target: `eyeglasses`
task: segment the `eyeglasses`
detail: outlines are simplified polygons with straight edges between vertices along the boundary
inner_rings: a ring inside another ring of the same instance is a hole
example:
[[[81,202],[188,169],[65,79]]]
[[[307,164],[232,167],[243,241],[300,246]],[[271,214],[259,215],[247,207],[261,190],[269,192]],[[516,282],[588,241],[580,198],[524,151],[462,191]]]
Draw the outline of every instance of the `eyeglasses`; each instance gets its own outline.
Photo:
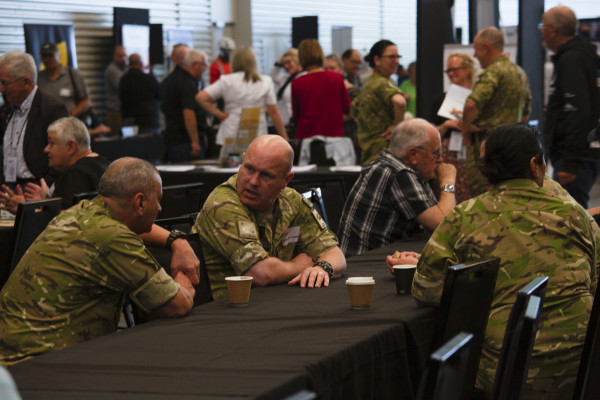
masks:
[[[436,160],[442,156],[442,152],[441,148],[436,151],[432,151],[425,148],[421,146],[416,146],[414,147],[431,153],[432,155]]]
[[[385,55],[381,56],[381,58],[385,58],[396,59],[397,60],[401,58],[403,56],[395,54],[397,55]]]
[[[22,76],[18,78],[11,81],[0,80],[0,87],[2,87],[6,88],[12,84],[16,82],[25,78],[25,76]]]
[[[544,27],[548,27],[553,26],[549,24],[539,23],[537,26],[538,29],[540,30],[544,28]]]
[[[467,68],[464,66],[460,66],[462,67],[450,68],[449,68],[444,71],[446,74],[450,74],[452,72],[456,72],[458,70]]]

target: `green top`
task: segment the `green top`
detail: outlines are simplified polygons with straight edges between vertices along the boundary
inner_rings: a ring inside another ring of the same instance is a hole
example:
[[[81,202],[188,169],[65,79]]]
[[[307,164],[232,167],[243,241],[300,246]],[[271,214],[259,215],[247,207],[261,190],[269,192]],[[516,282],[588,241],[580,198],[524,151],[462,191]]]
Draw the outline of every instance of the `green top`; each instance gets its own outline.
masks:
[[[242,204],[237,191],[236,174],[227,181],[216,188],[207,199],[197,218],[193,231],[199,233],[207,269],[214,297],[218,298],[226,295],[225,276],[242,275],[258,262],[269,257],[275,257],[284,261],[289,261],[299,254],[306,253],[315,261],[324,253],[338,244],[335,234],[328,229],[325,223],[309,201],[293,189],[289,188],[283,189],[276,199],[272,215],[273,224],[261,211],[252,211]]]
[[[413,117],[417,118],[416,111],[416,94],[417,96],[416,86],[412,84],[411,79],[405,79],[400,86],[400,90],[404,93],[410,95],[410,99],[406,101],[407,105],[407,111],[411,113]]]
[[[369,78],[358,96],[352,103],[351,113],[356,118],[358,126],[358,138],[361,149],[361,164],[365,165],[377,159],[381,150],[386,149],[388,145],[388,140],[380,136],[394,123],[394,110],[391,98],[397,94],[402,94],[401,90],[389,79],[374,73]]]
[[[415,298],[424,302],[438,304],[440,299],[447,267],[453,265],[490,257],[499,257],[501,261],[488,323],[478,377],[478,385],[489,390],[493,381],[508,317],[518,291],[537,276],[550,276],[529,373],[530,378],[534,377],[534,388],[551,393],[560,393],[558,386],[574,383],[597,282],[600,263],[600,229],[586,211],[549,179],[541,189],[532,180],[513,180],[504,182],[488,192],[459,204],[442,221],[423,250],[414,278],[412,292]]]
[[[531,97],[528,78],[523,70],[503,55],[495,59],[480,75],[467,100],[473,103],[478,108],[479,112],[473,123],[481,129],[490,129],[502,124],[520,122],[523,116],[529,115]]]
[[[162,269],[144,246],[142,240],[124,224],[114,219],[112,212],[101,198],[97,197],[92,201],[83,201],[56,217],[40,235],[25,254],[0,293],[0,362],[8,364],[116,331],[125,294],[130,296],[143,310],[152,310],[167,302],[179,292],[179,285]]]

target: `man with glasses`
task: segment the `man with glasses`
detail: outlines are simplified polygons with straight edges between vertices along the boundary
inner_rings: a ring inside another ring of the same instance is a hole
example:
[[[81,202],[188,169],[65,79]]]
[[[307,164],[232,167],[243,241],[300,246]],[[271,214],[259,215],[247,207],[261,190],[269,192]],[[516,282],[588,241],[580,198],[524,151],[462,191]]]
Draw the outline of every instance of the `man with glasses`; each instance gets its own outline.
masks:
[[[0,90],[8,106],[0,116],[0,139],[2,139],[2,158],[0,178],[0,183],[7,183],[11,188],[31,182],[38,183],[40,178],[44,178],[50,184],[54,181],[44,149],[47,145],[47,130],[49,125],[57,119],[68,116],[67,110],[61,102],[53,97],[42,92],[36,84],[37,78],[37,70],[34,59],[31,55],[13,49],[0,56]]]
[[[463,141],[467,148],[467,178],[471,195],[476,196],[486,191],[486,184],[478,168],[480,144],[487,130],[506,123],[526,122],[529,115],[531,97],[528,78],[523,70],[504,55],[504,36],[497,28],[491,27],[478,32],[474,40],[474,57],[478,59],[483,70],[465,103],[462,123]]]
[[[598,73],[600,69],[600,59],[597,54],[596,46],[576,36],[577,20],[573,11],[565,6],[559,6],[550,9],[543,14],[540,32],[545,47],[555,53],[552,59],[554,66],[544,128],[544,137],[545,147],[554,168],[553,177],[586,209],[590,190],[600,172],[600,149],[598,133],[590,132],[597,126],[600,116],[600,97],[598,85]]]
[[[410,119],[393,128],[389,148],[382,151],[376,161],[364,167],[346,202],[340,223],[339,237],[340,247],[346,256],[363,253],[369,250],[378,248],[400,239],[412,237],[423,233],[423,227],[432,232],[455,205],[455,190],[456,170],[454,166],[442,162],[440,134],[433,125],[422,119]],[[440,196],[437,200],[430,184],[432,180],[440,189]]]
[[[362,59],[361,55],[359,51],[354,49],[348,49],[342,53],[342,61],[344,69],[344,78],[360,91],[362,88],[362,82],[358,73],[361,67],[362,63]]]

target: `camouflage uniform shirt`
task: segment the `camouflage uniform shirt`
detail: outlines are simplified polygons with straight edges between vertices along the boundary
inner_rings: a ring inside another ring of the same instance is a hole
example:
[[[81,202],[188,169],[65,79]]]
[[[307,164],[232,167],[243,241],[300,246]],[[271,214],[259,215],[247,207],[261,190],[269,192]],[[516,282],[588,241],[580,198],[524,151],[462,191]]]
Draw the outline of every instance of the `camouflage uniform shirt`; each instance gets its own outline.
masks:
[[[524,71],[505,56],[500,56],[493,61],[480,75],[467,100],[471,102],[478,108],[479,112],[473,124],[482,129],[489,129],[502,124],[519,122],[524,115],[529,115],[529,106],[531,99],[528,79]]]
[[[206,265],[214,297],[218,298],[226,295],[225,276],[242,275],[258,262],[273,256],[284,261],[289,261],[299,254],[306,253],[315,261],[324,253],[338,244],[336,236],[327,228],[325,223],[319,215],[312,207],[311,203],[293,189],[285,188],[278,194],[273,211],[273,223],[271,224],[262,212],[250,210],[242,204],[237,191],[237,174],[215,189],[208,198],[197,218],[194,230],[198,232],[200,237]]]
[[[386,149],[388,145],[388,140],[380,136],[394,123],[394,110],[391,98],[397,94],[402,94],[402,92],[391,80],[378,74],[372,74],[366,82],[357,98],[352,103],[351,112],[358,122],[358,139],[361,149],[361,164],[365,165],[372,161],[376,160],[382,150]]]
[[[26,252],[0,293],[0,363],[11,364],[44,353],[107,334],[116,331],[124,296],[131,295],[132,300],[144,310],[152,310],[172,299],[179,292],[179,285],[159,266],[143,244],[140,238],[121,222],[115,220],[110,208],[98,197],[92,201],[81,202],[54,219]]]
[[[548,187],[540,188],[532,180],[511,180],[498,185],[488,192],[458,205],[440,224],[425,247],[418,264],[414,279],[412,291],[414,297],[426,303],[439,303],[446,271],[448,266],[495,256],[501,259],[477,380],[479,386],[489,392],[494,378],[507,321],[518,291],[537,276],[550,276],[529,371],[529,377],[525,391],[526,397],[549,399],[571,397],[591,310],[600,262],[600,230],[582,207],[574,204],[572,199],[559,195]]]

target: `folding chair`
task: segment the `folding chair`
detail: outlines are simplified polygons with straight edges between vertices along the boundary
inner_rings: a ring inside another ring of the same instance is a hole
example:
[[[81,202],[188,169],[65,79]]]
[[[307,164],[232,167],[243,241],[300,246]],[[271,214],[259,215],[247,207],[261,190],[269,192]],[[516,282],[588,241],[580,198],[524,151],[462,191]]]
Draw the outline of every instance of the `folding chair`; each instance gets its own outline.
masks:
[[[473,333],[473,338],[466,373],[464,398],[471,398],[473,390],[482,349],[484,336],[490,312],[500,260],[498,257],[485,260],[448,267],[438,312],[438,319],[436,329],[432,343],[432,349],[435,349],[461,332]]]
[[[536,278],[526,285],[517,293],[517,297],[511,311],[505,332],[499,362],[497,368],[491,395],[491,400],[505,400],[522,398],[539,321],[547,284],[549,278],[545,276]]]
[[[321,189],[321,195],[326,212],[328,225],[333,232],[337,232],[338,230],[343,208],[347,198],[347,192],[345,182],[341,175],[336,177],[308,178],[294,179],[287,185],[301,193],[305,193],[313,188],[317,187]]]
[[[60,213],[62,198],[51,198],[37,201],[31,201],[19,203],[15,220],[13,236],[11,260],[9,264],[9,273],[6,278],[10,275],[22,257],[30,246],[40,234],[47,226],[50,221]]]
[[[600,379],[598,379],[598,372],[600,370],[600,294],[597,289],[595,296],[583,349],[573,397],[573,400],[595,400],[600,399]]]
[[[321,193],[321,188],[317,187],[314,187],[305,192],[301,193],[303,197],[311,201],[312,204],[315,209],[324,220],[329,229],[329,225],[327,215]]]
[[[473,338],[473,334],[469,334],[461,332],[444,344],[430,355],[427,368],[421,380],[417,397],[418,400],[458,400],[467,399],[464,393],[466,375]]]
[[[98,194],[97,190],[92,192],[85,192],[76,194],[73,196],[74,202],[74,204],[77,204],[83,200],[91,200],[95,198]]]
[[[202,206],[202,196],[204,184],[202,183],[192,183],[190,184],[185,184],[168,186],[164,186],[162,190],[163,194],[161,202],[161,207],[162,209],[158,216],[160,219],[177,217],[186,214],[190,214],[199,212]]]

